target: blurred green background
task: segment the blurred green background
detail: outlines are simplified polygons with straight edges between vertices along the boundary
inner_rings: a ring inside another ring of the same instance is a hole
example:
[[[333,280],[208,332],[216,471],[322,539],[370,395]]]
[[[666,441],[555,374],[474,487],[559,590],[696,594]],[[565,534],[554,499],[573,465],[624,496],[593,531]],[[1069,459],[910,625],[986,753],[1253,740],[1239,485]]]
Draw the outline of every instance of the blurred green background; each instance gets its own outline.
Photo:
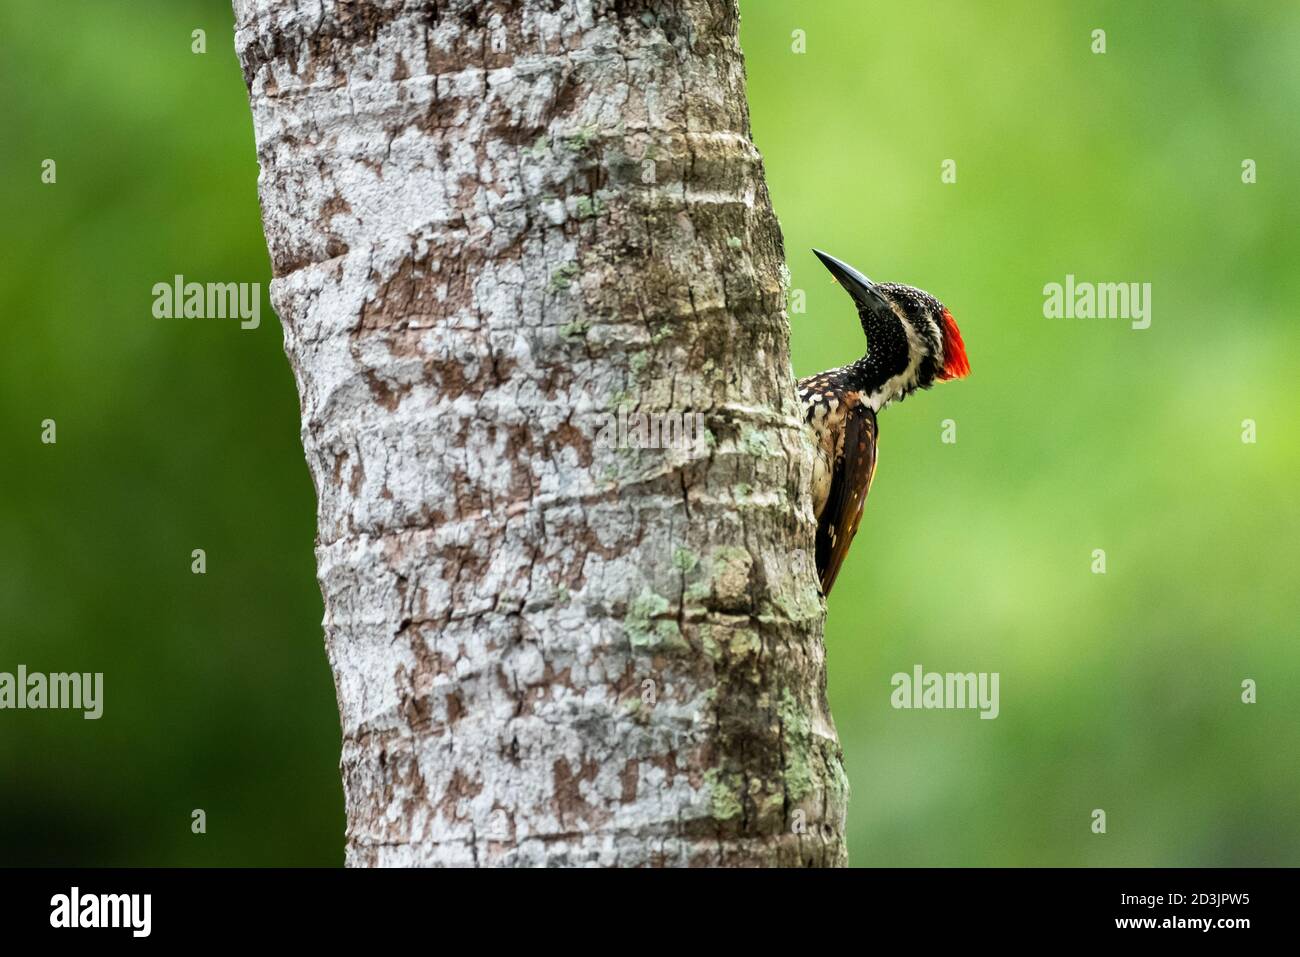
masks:
[[[852,783],[851,861],[860,865],[1300,865],[1300,674],[1295,424],[1300,242],[1297,226],[1300,7],[1295,4],[836,2],[741,3],[753,125],[806,313],[791,316],[798,375],[856,359],[864,345],[848,300],[807,250],[823,247],[878,279],[917,284],[944,299],[962,325],[974,372],[883,413],[880,465],[860,536],[829,604],[829,689]],[[70,0],[8,0],[0,9],[1,192],[0,279],[0,669],[104,671],[106,720],[85,722],[77,712],[0,713],[0,864],[340,864],[344,839],[337,722],[314,573],[314,499],[298,436],[298,406],[277,323],[264,298],[262,327],[151,320],[152,284],[172,277],[267,283],[270,271],[259,224],[252,129],[225,2]],[[889,676],[919,663],[932,671],[999,671],[1002,715],[891,709]],[[1043,318],[1043,285],[1078,279],[1152,283],[1153,324]],[[208,575],[190,574],[191,549],[207,550]],[[1240,703],[1243,678],[1259,682],[1259,704]],[[58,445],[38,442],[44,418],[57,420]],[[190,834],[192,809],[207,811],[208,834]],[[1108,812],[1108,834],[1089,832],[1094,807]],[[57,184],[40,184],[42,159],[57,160]],[[207,30],[208,53],[189,52],[193,29]],[[1090,573],[1094,548],[1107,550],[1107,575]],[[1258,162],[1258,184],[1240,182],[1244,158]],[[942,160],[957,161],[957,183],[940,183]],[[1244,418],[1258,422],[1258,443],[1241,443]],[[942,420],[957,422],[957,444],[940,442]],[[1107,30],[1107,53],[1090,52],[1095,28]]]

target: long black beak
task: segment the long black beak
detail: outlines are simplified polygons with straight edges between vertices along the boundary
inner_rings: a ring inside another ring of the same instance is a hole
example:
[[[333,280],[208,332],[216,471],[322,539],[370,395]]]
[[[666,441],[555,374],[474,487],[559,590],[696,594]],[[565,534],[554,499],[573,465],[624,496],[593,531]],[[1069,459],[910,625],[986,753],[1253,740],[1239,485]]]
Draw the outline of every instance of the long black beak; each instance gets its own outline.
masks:
[[[882,306],[888,308],[888,304],[870,279],[860,272],[842,261],[814,247],[813,252],[860,307],[874,310]]]

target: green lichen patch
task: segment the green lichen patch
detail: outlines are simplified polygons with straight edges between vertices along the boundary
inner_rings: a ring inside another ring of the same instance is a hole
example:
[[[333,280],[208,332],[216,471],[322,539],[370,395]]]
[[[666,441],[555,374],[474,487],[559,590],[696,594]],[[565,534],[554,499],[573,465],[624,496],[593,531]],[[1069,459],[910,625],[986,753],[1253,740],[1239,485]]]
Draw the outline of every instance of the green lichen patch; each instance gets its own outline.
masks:
[[[620,390],[612,395],[607,406],[607,411],[612,414],[616,414],[631,402],[633,397],[629,391],[625,390]]]
[[[630,604],[624,620],[624,627],[634,649],[653,651],[681,651],[689,648],[676,620],[662,617],[670,612],[671,603],[664,597],[645,588]]]
[[[583,320],[574,320],[561,326],[558,331],[561,338],[568,340],[576,339],[584,337],[590,328],[590,322]]]
[[[740,775],[733,773],[726,773],[714,767],[705,772],[704,781],[709,797],[712,815],[716,820],[724,821],[739,817],[743,811]]]
[[[802,587],[796,582],[791,582],[789,586],[793,590],[793,594],[783,591],[776,595],[773,601],[774,607],[785,620],[795,622],[804,621],[821,615],[820,594],[813,586]]]
[[[797,700],[788,687],[782,690],[777,710],[781,724],[784,750],[784,767],[785,791],[792,803],[799,801],[813,790],[817,779],[817,765],[821,756],[812,739],[812,725],[810,716]]]
[[[720,607],[729,609],[742,606],[748,600],[749,580],[753,562],[752,556],[747,550],[731,546],[724,546],[715,550],[712,557],[712,590],[718,601]]]
[[[708,599],[712,593],[711,585],[706,581],[697,581],[689,585],[685,590],[683,596],[684,600],[689,603],[701,603]]]
[[[566,262],[557,267],[551,274],[548,286],[552,293],[569,289],[573,279],[579,274],[579,265],[575,262]]]
[[[566,136],[563,141],[565,148],[576,153],[584,152],[589,148],[599,132],[597,127],[593,125],[585,125],[573,133]]]
[[[742,658],[749,655],[755,655],[761,650],[762,642],[758,633],[750,629],[737,628],[732,630],[728,643],[728,651],[734,658]]]
[[[575,214],[580,219],[589,219],[603,214],[606,209],[605,203],[598,197],[584,195],[577,198],[575,202]]]
[[[540,159],[548,154],[550,147],[550,142],[549,137],[545,134],[541,134],[531,147],[525,148],[523,152],[532,159]]]
[[[688,549],[679,547],[674,551],[673,560],[674,567],[686,573],[693,571],[697,566],[699,562],[698,556],[692,551]]]
[[[718,642],[714,637],[712,627],[708,625],[701,625],[699,631],[699,633],[702,649],[707,657],[716,663],[722,659],[722,649]]]
[[[742,435],[742,446],[747,453],[756,457],[768,457],[772,452],[772,443],[769,435],[754,428],[746,428]]]
[[[834,741],[823,739],[821,743],[822,756],[824,765],[829,773],[827,785],[834,801],[842,806],[848,802],[850,789],[849,779],[843,764],[843,757],[839,746]]]

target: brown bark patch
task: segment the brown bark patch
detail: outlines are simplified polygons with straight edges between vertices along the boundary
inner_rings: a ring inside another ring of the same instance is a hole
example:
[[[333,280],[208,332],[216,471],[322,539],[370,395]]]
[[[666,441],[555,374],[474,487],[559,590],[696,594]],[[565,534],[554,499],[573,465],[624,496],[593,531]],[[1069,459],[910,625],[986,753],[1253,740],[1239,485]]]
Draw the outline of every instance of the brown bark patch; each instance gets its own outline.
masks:
[[[566,758],[558,758],[553,765],[554,801],[556,812],[562,826],[569,826],[579,818],[590,825],[599,825],[610,818],[609,812],[593,805],[582,797],[580,786],[582,782],[593,782],[599,769],[597,763],[590,759],[584,760],[576,775]]]
[[[452,820],[458,818],[457,807],[460,801],[474,798],[482,792],[483,786],[481,782],[474,782],[458,768],[453,771],[446,791],[436,807],[447,819]]]
[[[620,775],[620,780],[622,788],[620,799],[622,803],[626,804],[635,801],[637,794],[637,789],[639,781],[639,760],[634,758],[627,761]]]

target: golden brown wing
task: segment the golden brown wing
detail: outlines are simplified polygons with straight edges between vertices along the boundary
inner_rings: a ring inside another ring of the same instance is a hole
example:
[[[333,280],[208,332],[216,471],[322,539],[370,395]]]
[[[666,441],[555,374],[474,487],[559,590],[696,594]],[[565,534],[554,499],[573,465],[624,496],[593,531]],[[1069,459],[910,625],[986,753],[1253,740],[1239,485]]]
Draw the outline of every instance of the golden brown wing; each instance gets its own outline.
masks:
[[[877,423],[875,414],[858,393],[849,391],[843,399],[843,438],[831,467],[831,485],[826,503],[819,520],[816,541],[816,560],[824,596],[829,594],[860,523],[864,504],[874,475],[877,446]]]

